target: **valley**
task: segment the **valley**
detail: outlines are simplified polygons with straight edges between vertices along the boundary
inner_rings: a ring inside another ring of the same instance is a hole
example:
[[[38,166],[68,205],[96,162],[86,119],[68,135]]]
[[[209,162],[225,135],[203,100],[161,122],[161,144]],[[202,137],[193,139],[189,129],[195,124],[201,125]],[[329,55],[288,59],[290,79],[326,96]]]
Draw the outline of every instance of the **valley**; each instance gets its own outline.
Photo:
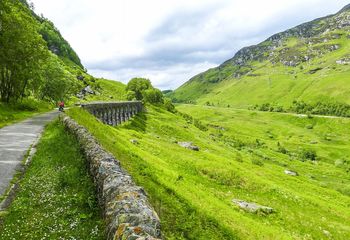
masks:
[[[326,239],[330,236],[335,239],[348,239],[349,221],[349,160],[349,119],[332,119],[299,117],[276,113],[266,113],[211,107],[181,105],[176,108],[181,112],[196,116],[196,125],[189,115],[174,114],[148,105],[146,113],[121,126],[115,128],[101,124],[88,114],[79,109],[71,109],[68,114],[84,126],[111,152],[121,161],[123,167],[128,170],[138,184],[144,187],[161,219],[164,236],[169,239]],[[276,211],[270,215],[249,213],[238,208],[232,203],[232,199],[241,199],[271,207]],[[182,147],[178,143],[188,141],[199,147],[199,152]],[[298,176],[285,175],[285,169],[297,172]],[[314,159],[309,152],[315,154]]]
[[[120,30],[116,24],[99,26],[98,33],[82,34],[80,50],[87,46],[89,51],[82,56],[94,56],[93,60],[84,60],[91,69],[86,69],[78,55],[52,22],[41,14],[37,14],[33,3],[25,0],[0,0],[0,125],[3,143],[0,159],[3,169],[4,194],[0,198],[0,239],[35,239],[182,240],[286,239],[311,240],[329,239],[350,240],[350,4],[334,14],[310,21],[271,36],[261,43],[243,48],[226,61],[193,77],[176,89],[170,90],[184,76],[197,67],[196,61],[201,57],[204,67],[221,52],[221,46],[212,53],[212,44],[198,32],[199,43],[206,46],[190,46],[186,43],[195,40],[186,35],[186,41],[181,44],[180,37],[184,32],[192,35],[191,27],[181,22],[183,18],[192,25],[201,19],[197,12],[165,21],[165,33],[157,34],[158,24],[149,27],[143,39],[137,39],[137,47],[125,40],[136,33],[139,20],[135,26],[126,24]],[[35,115],[56,110],[58,103],[64,103],[67,108],[48,124],[40,123],[42,131],[34,132]],[[74,26],[80,21],[80,14],[74,15],[74,21],[66,16],[71,10],[63,13],[63,23]],[[126,45],[116,51],[115,35],[120,37]],[[21,153],[16,161],[10,160],[9,151]],[[18,129],[14,124],[27,119],[29,123]],[[202,29],[209,31],[219,15]],[[88,27],[79,26],[79,32],[94,27],[91,21]],[[235,35],[227,33],[227,43],[234,41]],[[89,46],[91,40],[102,41],[99,45]],[[108,22],[112,22],[113,13],[108,15]],[[127,82],[124,76],[134,76]],[[164,48],[171,42],[172,49]],[[29,140],[20,137],[26,133]],[[124,81],[109,80],[117,77]],[[102,76],[92,76],[91,71]],[[14,169],[9,175],[6,169]]]

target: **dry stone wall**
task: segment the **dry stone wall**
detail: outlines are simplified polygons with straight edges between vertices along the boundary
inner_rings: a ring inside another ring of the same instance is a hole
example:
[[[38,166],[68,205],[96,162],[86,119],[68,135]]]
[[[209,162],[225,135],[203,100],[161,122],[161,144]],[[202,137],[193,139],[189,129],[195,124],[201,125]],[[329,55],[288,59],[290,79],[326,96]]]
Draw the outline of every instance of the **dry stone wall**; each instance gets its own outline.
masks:
[[[129,174],[121,168],[120,163],[115,157],[103,149],[93,136],[83,127],[79,125],[69,117],[61,114],[60,119],[66,129],[76,137],[80,145],[89,164],[90,171],[97,189],[99,202],[102,208],[107,227],[106,231],[108,240],[153,240],[160,239],[161,235],[160,228],[160,221],[156,213],[148,201],[146,194],[143,189],[135,184]]]
[[[114,126],[118,125],[123,122],[128,121],[132,117],[143,110],[142,102],[138,101],[132,101],[130,102],[103,102],[99,103],[99,102],[94,103],[82,104],[81,106],[103,122],[103,123]]]

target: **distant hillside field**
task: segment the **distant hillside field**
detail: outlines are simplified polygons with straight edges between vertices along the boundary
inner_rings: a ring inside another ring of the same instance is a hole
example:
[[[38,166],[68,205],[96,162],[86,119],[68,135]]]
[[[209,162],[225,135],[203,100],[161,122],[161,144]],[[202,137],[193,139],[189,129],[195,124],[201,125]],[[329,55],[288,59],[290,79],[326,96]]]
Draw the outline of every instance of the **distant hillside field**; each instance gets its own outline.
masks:
[[[195,76],[172,93],[168,94],[175,102],[183,102],[222,106],[247,107],[262,103],[279,104],[285,106],[290,106],[294,100],[314,103],[319,101],[328,102],[338,102],[350,105],[350,9],[346,7],[341,11],[334,15],[312,21],[275,35],[260,44],[242,49],[231,59],[217,67]]]

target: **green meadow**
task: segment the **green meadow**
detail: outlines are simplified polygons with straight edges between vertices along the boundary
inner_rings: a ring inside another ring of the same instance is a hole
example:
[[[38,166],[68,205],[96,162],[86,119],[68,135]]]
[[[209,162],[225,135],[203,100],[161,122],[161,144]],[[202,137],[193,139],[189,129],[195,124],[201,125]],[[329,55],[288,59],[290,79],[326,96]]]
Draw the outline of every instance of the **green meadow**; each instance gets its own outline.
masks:
[[[69,109],[68,114],[85,127],[98,139],[103,146],[120,160],[122,165],[146,191],[153,206],[160,217],[165,239],[350,239],[350,138],[350,119],[311,118],[278,113],[258,112],[228,108],[208,107],[189,105],[180,105],[176,107],[181,113],[170,113],[162,108],[147,106],[146,111],[123,125],[116,127],[105,125],[83,110],[78,108]],[[239,199],[274,208],[274,212],[270,214],[246,212],[232,203],[232,199]],[[179,146],[178,142],[190,142],[199,147],[199,151],[195,151]],[[298,176],[285,175],[285,169],[297,172]]]

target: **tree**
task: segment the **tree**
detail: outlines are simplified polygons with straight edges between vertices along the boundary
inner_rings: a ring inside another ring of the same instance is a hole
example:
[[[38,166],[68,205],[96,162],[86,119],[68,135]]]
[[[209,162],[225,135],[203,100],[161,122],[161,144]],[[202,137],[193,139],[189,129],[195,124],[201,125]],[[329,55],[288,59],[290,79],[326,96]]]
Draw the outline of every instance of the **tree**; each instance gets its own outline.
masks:
[[[23,4],[18,1],[2,0],[0,2],[0,27],[1,25],[0,34],[0,100],[3,102],[8,102],[12,100],[16,101],[20,98],[24,97],[30,85],[31,81],[34,81],[37,77],[38,70],[48,56],[47,46],[41,36],[37,32],[38,28],[34,20],[31,16],[28,9]]]
[[[126,88],[127,92],[130,91],[134,92],[134,95],[130,94],[130,95],[128,94],[128,100],[133,100],[134,97],[137,100],[142,100],[143,98],[143,91],[148,90],[146,89],[151,89],[153,88],[151,84],[150,80],[142,78],[134,78],[130,80]],[[130,99],[129,97],[133,96]]]
[[[163,103],[163,95],[161,91],[158,89],[153,88],[145,90],[142,93],[144,102],[147,102],[152,104]]]
[[[128,100],[136,100],[136,96],[134,91],[127,91],[127,92],[126,96]]]
[[[64,65],[58,57],[52,54],[51,55],[50,60],[46,62],[42,69],[40,85],[36,94],[40,99],[46,100],[50,101],[54,103],[61,100],[74,93],[78,91],[77,90],[82,88],[77,81],[74,80],[75,77],[69,72],[65,69]]]

